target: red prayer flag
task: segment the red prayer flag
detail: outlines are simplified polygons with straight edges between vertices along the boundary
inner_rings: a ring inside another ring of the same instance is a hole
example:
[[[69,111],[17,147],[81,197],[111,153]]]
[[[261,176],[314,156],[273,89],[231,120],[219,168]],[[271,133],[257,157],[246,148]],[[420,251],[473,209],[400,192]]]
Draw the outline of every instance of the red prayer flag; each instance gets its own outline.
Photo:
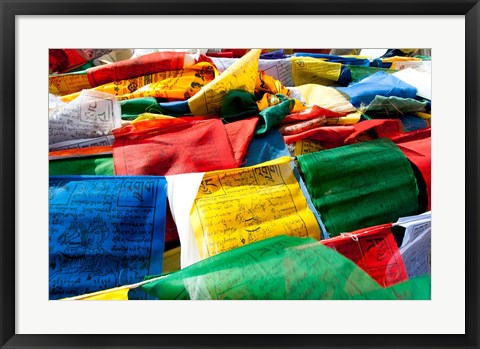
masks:
[[[60,150],[49,152],[49,158],[54,159],[74,157],[85,157],[99,155],[112,154],[113,146],[90,146],[92,147],[80,148],[68,149]]]
[[[385,224],[358,230],[319,242],[337,251],[354,262],[374,279],[383,287],[387,287],[409,279],[400,252],[390,229],[393,224]]]
[[[393,139],[394,142],[411,162],[419,169],[425,182],[428,200],[427,207],[427,211],[431,210],[431,128],[427,128],[403,134],[399,137]]]
[[[251,117],[245,119],[225,124],[225,128],[231,144],[235,159],[237,167],[238,167],[242,164],[255,130],[259,117]]]
[[[94,87],[105,84],[110,82],[123,80],[159,72],[165,71],[180,70],[184,68],[184,59],[187,52],[154,52],[156,53],[147,54],[134,59],[130,59],[114,63],[91,68],[87,70],[87,74],[90,85]]]
[[[214,119],[179,122],[174,119],[148,120],[149,127],[143,128],[139,126],[144,122],[135,123],[135,128],[131,127],[126,130],[118,129],[113,131],[115,138],[113,154],[116,175],[170,175],[183,173],[202,172],[233,168],[236,167],[233,152],[225,128],[220,119]],[[154,128],[155,121],[159,126]]]
[[[394,139],[402,135],[403,128],[400,120],[390,119],[379,119],[377,120],[366,120],[354,125],[336,126],[324,126],[313,129],[293,135],[285,135],[284,139],[287,144],[292,143],[307,138],[321,142],[327,148],[333,148],[369,139],[380,138],[387,138]]]
[[[306,138],[319,141],[327,148],[332,148],[344,145],[344,141],[349,135],[355,131],[354,126],[323,126],[317,128],[305,131],[297,134],[289,135],[285,135],[284,139],[287,144],[289,144]]]
[[[312,119],[317,118],[323,116],[327,118],[332,117],[341,117],[347,115],[347,113],[336,112],[331,110],[314,105],[312,108],[308,109],[302,111],[289,114],[282,120],[281,125],[298,121],[303,121]]]
[[[49,49],[49,69],[51,73],[63,73],[73,69],[81,66],[85,64],[88,60],[81,50],[73,49]]]
[[[377,138],[388,138],[392,139],[402,134],[403,130],[403,126],[400,120],[396,119],[373,119],[371,120],[366,120],[353,125],[355,131],[348,136],[344,141],[345,144],[357,143],[357,137],[370,131],[374,132]]]
[[[210,52],[212,53],[208,53],[208,56],[212,57],[225,58],[233,58],[233,52]]]

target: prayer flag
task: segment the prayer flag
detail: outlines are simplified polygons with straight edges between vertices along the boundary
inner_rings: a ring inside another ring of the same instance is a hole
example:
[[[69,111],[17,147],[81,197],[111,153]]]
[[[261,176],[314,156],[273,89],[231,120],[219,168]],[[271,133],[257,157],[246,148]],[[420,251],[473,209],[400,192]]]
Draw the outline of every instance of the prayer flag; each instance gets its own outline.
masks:
[[[92,87],[99,86],[110,82],[124,80],[153,73],[165,71],[179,70],[184,68],[185,57],[188,53],[184,52],[153,52],[155,53],[148,54],[135,58],[92,68],[87,71],[87,76]]]
[[[49,176],[64,175],[99,175],[110,176],[114,175],[114,169],[113,158],[110,154],[105,156],[98,156],[79,158],[70,158],[59,160],[53,160],[49,161]]]
[[[235,159],[236,163],[236,168],[242,165],[254,133],[256,127],[258,122],[258,117],[251,117],[249,118],[225,124],[225,129],[231,144]]]
[[[223,124],[219,119],[187,121],[172,119],[164,120],[151,120],[139,122],[114,131],[116,137],[113,150],[115,169],[116,175],[168,175],[184,173],[209,171],[236,167],[236,163],[227,133]],[[150,126],[142,129],[144,125]]]
[[[429,299],[429,290],[418,286],[429,286],[426,282],[419,284],[397,284],[398,288],[383,288],[354,263],[342,255],[310,238],[303,238],[283,236],[277,236],[234,249],[203,260],[188,267],[142,285],[142,290],[159,299],[179,300],[184,299],[213,300],[299,300],[303,299],[318,300],[379,299]],[[402,292],[396,291],[401,287]]]
[[[113,95],[96,91],[84,90],[77,99],[56,109],[52,110],[49,114],[49,143],[51,146],[56,143],[74,140],[81,144],[82,139],[106,136],[111,134],[112,130],[120,126],[121,114],[120,105]]]
[[[332,248],[354,262],[365,271],[383,287],[387,287],[409,279],[400,252],[390,229],[392,224],[383,225],[362,229],[348,233],[344,233],[339,236],[321,241],[324,245]]]
[[[310,209],[295,177],[290,162],[290,157],[283,157],[260,165],[244,168],[211,172],[205,173],[191,211],[191,219],[200,257],[204,258],[266,238],[279,235],[320,238],[320,228],[314,215]]]
[[[415,98],[418,90],[413,86],[404,82],[395,76],[382,72],[378,72],[356,83],[351,84],[347,87],[338,87],[337,90],[349,96],[350,98],[350,102],[356,107],[365,106],[371,103],[375,96],[379,95],[387,97],[394,96],[405,98]]]
[[[88,176],[50,176],[49,197],[49,286],[50,300],[80,295],[140,281],[146,274],[161,273],[164,247],[166,201],[166,179],[161,177],[110,177]]]
[[[261,49],[252,49],[216,78],[205,86],[196,94],[188,100],[188,104],[193,115],[218,115],[221,108],[222,101],[226,94],[231,90],[244,90],[251,93],[254,92],[258,68],[258,62]]]
[[[394,224],[394,228],[398,228],[403,229],[403,238],[400,247],[400,252],[404,261],[406,270],[410,278],[431,274],[431,212],[429,211],[416,216],[402,217]]]
[[[414,174],[410,164],[405,156],[395,144],[388,139],[379,139],[371,141],[359,143],[299,156],[298,161],[306,181],[306,185],[315,206],[320,213],[328,232],[333,236],[367,227],[396,221],[400,217],[418,213],[419,208],[418,197],[419,192]]]

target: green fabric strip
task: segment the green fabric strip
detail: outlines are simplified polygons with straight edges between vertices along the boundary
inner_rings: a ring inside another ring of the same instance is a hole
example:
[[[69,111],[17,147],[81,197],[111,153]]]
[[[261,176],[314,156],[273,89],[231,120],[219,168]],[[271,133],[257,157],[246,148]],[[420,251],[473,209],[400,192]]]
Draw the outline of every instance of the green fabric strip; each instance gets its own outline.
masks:
[[[355,299],[360,300],[367,299],[375,300],[382,299],[426,300],[431,300],[431,275],[426,275],[408,280],[385,289],[379,289],[367,292],[359,296],[352,297]]]
[[[242,90],[232,90],[228,92],[223,101],[219,115],[221,118],[230,120],[232,119],[236,120],[244,118],[251,116],[256,116],[259,112],[257,103],[254,95],[246,91]]]
[[[392,118],[399,117],[407,113],[417,112],[420,111],[424,111],[428,103],[426,100],[422,101],[410,98],[390,97],[386,97],[377,95],[370,104],[369,104],[364,112],[367,115],[372,118]]]
[[[288,115],[295,105],[295,101],[285,96],[280,94],[275,94],[281,101],[279,104],[271,106],[261,111],[259,114],[261,118],[255,132],[256,135],[261,135],[278,125],[279,125],[286,115]]]
[[[187,299],[241,300],[326,299],[412,299],[416,297],[416,288],[409,292],[394,292],[388,289],[384,289],[354,263],[340,254],[312,239],[283,236],[278,236],[247,245],[206,259],[174,273],[167,274],[162,278],[144,285],[140,288],[155,298],[172,300]],[[403,287],[408,291],[408,284]]]
[[[138,115],[146,112],[151,113],[162,114],[162,111],[158,104],[156,99],[152,97],[144,97],[142,98],[136,98],[134,99],[121,101],[121,115],[122,119],[127,120],[132,120],[138,117]]]
[[[305,178],[306,185],[315,207],[320,214],[328,232],[333,236],[363,228],[385,223],[396,222],[398,218],[417,214],[419,209],[418,199],[419,191],[415,177],[409,161],[397,146],[388,139],[378,139],[373,141],[365,142],[299,156],[298,161]]]
[[[51,176],[58,175],[114,175],[114,166],[112,154],[107,156],[102,156],[79,158],[74,158],[58,160],[53,160],[49,162],[49,173]]]
[[[352,83],[354,83],[359,81],[363,79],[380,71],[392,74],[398,71],[397,70],[382,68],[364,66],[354,65],[347,65],[348,68],[351,72],[352,79]]]

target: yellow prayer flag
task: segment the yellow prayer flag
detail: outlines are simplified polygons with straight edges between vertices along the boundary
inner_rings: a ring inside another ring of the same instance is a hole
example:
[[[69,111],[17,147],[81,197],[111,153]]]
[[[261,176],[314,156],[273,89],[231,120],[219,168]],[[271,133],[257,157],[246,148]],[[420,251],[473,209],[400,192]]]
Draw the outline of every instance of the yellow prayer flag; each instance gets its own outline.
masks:
[[[307,107],[313,107],[314,105],[334,111],[341,113],[348,113],[353,112],[357,110],[340,91],[332,87],[325,86],[314,84],[307,84],[305,85],[297,86],[296,88],[300,93],[305,101]]]
[[[193,230],[201,259],[257,241],[279,235],[320,238],[320,229],[317,221],[306,200],[294,175],[290,157],[282,157],[274,160],[250,167],[220,171],[208,172],[204,175],[190,214]]]
[[[116,95],[118,100],[124,100],[136,98],[147,97],[174,99],[178,99],[182,100],[190,98],[204,86],[218,75],[216,68],[208,62],[201,62],[182,70],[165,71],[146,75],[129,79],[112,82],[95,87],[94,90]],[[61,101],[68,102],[76,98],[81,93],[78,92],[61,97]]]
[[[431,114],[429,113],[420,112],[416,112],[416,115],[421,118],[424,119],[431,119]]]
[[[268,75],[265,72],[261,71],[257,73],[257,77],[255,89],[257,92],[262,93],[266,92],[269,93],[276,94],[278,93],[287,96],[289,96],[291,92],[288,88],[284,87],[280,81]]]
[[[310,83],[324,85],[332,85],[339,79],[341,71],[341,63],[325,62],[324,60],[311,57],[291,57],[292,65],[292,77],[296,86]]]
[[[341,125],[351,125],[355,124],[359,122],[361,118],[361,113],[359,112],[354,112],[356,113],[351,113],[347,115],[342,117],[326,118],[326,126]]]
[[[382,62],[397,62],[414,61],[421,61],[421,59],[416,57],[400,56],[393,56],[395,57],[381,58]]]
[[[337,112],[345,112],[347,113],[356,111],[356,109],[348,100],[343,94],[336,89],[332,87],[324,86],[316,84],[307,84],[305,85],[297,86],[296,89],[300,92],[306,103],[306,107],[311,107],[315,105]]]
[[[297,156],[307,154],[327,149],[320,143],[320,142],[308,139],[303,139],[296,142],[295,143],[294,153],[296,157]]]
[[[225,96],[229,91],[237,89],[247,91],[253,94],[256,82],[258,69],[258,63],[261,51],[260,49],[252,49],[212,81],[206,85],[196,94],[188,100],[189,107],[193,115],[218,115],[221,107],[222,102]]]
[[[78,74],[79,73],[71,74],[51,75],[49,77],[49,93],[56,95],[61,96],[80,91],[84,89],[88,89],[92,87],[91,86],[86,73]]]
[[[391,62],[391,67],[390,65],[389,69],[396,70],[402,70],[406,68],[418,68],[423,66],[423,61],[419,58],[415,57],[393,56],[395,57],[382,58],[382,62]]]
[[[129,288],[125,287],[118,287],[87,294],[74,297],[65,298],[61,300],[128,300],[128,296]]]
[[[147,113],[141,113],[143,114],[139,114],[138,117],[131,121],[131,123],[136,123],[141,121],[157,119],[174,119],[175,117],[170,116],[161,114]]]

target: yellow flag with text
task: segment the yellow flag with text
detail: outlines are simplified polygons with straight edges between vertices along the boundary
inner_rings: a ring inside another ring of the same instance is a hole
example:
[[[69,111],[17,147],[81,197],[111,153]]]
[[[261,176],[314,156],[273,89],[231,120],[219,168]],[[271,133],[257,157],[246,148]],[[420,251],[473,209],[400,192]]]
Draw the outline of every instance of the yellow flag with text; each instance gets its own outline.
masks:
[[[280,235],[284,235],[320,239],[320,228],[314,214],[309,208],[305,197],[293,172],[290,156],[277,159],[254,166],[236,169],[208,172],[204,175],[190,214],[193,230],[199,250],[201,259],[257,241]]]
[[[206,85],[196,94],[188,100],[190,110],[193,115],[218,115],[223,100],[227,93],[232,90],[244,90],[253,94],[255,89],[258,69],[258,63],[261,51],[260,49],[252,49],[212,81]]]

